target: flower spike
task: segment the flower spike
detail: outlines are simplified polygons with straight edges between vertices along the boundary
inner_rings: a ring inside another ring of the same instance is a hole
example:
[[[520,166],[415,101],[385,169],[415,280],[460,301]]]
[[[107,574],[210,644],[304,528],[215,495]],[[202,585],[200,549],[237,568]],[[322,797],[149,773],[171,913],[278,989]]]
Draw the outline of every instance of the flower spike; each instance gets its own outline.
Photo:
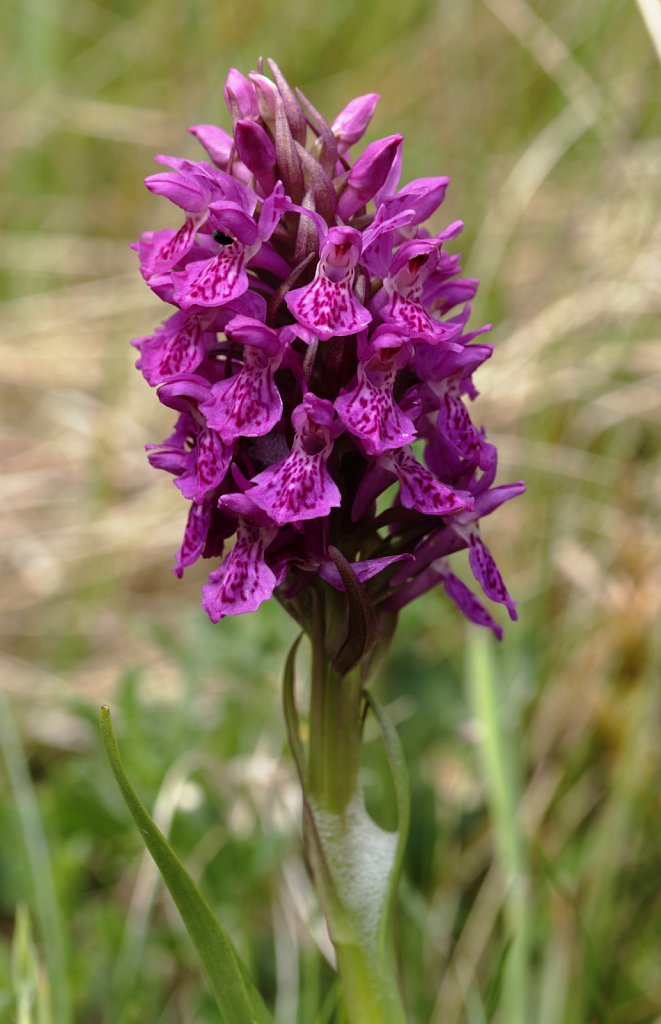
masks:
[[[502,628],[453,569],[461,553],[485,596],[516,617],[516,607],[481,533],[481,520],[524,490],[521,483],[495,485],[497,451],[468,409],[478,393],[472,378],[493,351],[480,337],[490,326],[468,328],[478,281],[461,276],[460,254],[454,248],[461,220],[434,235],[423,225],[442,205],[451,179],[444,175],[421,177],[400,187],[403,138],[396,133],[359,147],[380,97],[370,92],[352,99],[328,122],[300,90],[292,88],[277,63],[261,60],[250,75],[230,68],[223,92],[230,115],[224,128],[204,123],[190,129],[205,151],[203,160],[157,155],[158,171],[145,179],[148,190],[175,213],[173,227],[145,233],[136,245],[142,277],[170,309],[162,324],[136,341],[139,371],[178,417],[172,434],[160,444],[147,446],[149,463],[170,474],[188,505],[188,517],[174,572],[178,575],[200,558],[224,559],[212,568],[202,601],[212,621],[254,610],[275,593],[308,629],[312,607],[352,608],[349,633],[332,641],[336,671],[342,674],[371,646],[373,632],[387,633],[398,610],[415,597],[436,586],[468,620],[502,636]]]

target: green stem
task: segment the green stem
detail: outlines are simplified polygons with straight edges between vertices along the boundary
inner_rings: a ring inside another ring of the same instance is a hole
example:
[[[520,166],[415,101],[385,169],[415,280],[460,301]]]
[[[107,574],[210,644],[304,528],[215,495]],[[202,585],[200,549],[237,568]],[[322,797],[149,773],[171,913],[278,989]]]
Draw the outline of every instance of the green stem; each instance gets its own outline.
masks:
[[[398,987],[395,963],[375,962],[358,945],[336,946],[338,970],[342,980],[344,997],[348,1020],[352,1024],[406,1024],[406,1017]]]
[[[343,676],[333,669],[319,640],[313,646],[309,741],[302,779],[305,802],[304,830],[308,856],[336,952],[348,1024],[406,1024],[406,1017],[398,986],[390,923],[392,898],[402,848],[397,833],[383,831],[367,814],[359,779],[364,708],[363,691],[364,669],[360,664]],[[315,630],[317,637],[324,637],[323,611],[319,611]]]
[[[330,668],[323,657],[315,656],[313,666],[313,677],[310,710],[310,743],[308,755],[308,795],[328,812],[341,813],[357,792],[360,758],[362,724],[361,701],[361,685],[358,672],[341,678]]]

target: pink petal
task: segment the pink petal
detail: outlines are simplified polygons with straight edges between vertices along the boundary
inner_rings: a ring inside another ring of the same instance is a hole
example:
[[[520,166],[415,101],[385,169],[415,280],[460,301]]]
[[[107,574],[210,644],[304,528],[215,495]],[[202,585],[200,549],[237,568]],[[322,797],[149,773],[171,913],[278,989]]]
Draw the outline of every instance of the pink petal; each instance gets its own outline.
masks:
[[[371,383],[362,364],[358,371],[358,383],[353,390],[337,398],[334,404],[340,418],[350,432],[355,436],[359,437],[367,454],[378,455],[389,449],[398,448],[411,443],[417,435],[414,424],[399,408],[394,401],[392,391],[394,375],[380,388]]]
[[[284,460],[265,470],[253,479],[257,486],[248,492],[250,498],[280,525],[326,516],[332,507],[339,507],[341,503],[340,493],[326,466],[326,457],[323,451],[315,455],[308,455],[296,446]]]
[[[244,519],[239,519],[236,543],[219,568],[210,574],[208,582],[203,588],[203,606],[212,622],[218,622],[228,614],[240,614],[255,611],[262,603],[270,598],[276,585],[276,577],[264,560],[264,552],[273,537],[273,530],[266,530]]]
[[[221,484],[227,474],[232,458],[232,448],[224,443],[216,431],[204,429],[198,433],[194,450],[190,453],[191,463],[188,471],[178,478],[175,483],[185,497],[196,502],[202,501],[204,496]]]
[[[195,305],[202,306],[218,306],[228,303],[242,294],[248,289],[249,282],[245,268],[248,250],[238,242],[222,248],[218,254],[210,260],[192,262],[183,271],[173,273],[175,299],[181,307],[185,309]]]
[[[177,555],[177,560],[173,572],[181,579],[184,569],[194,563],[201,555],[204,548],[211,519],[211,509],[206,505],[193,503],[190,507],[182,545]]]
[[[474,527],[468,534],[469,562],[474,575],[487,597],[506,606],[512,620],[517,620],[516,603],[510,596],[501,575],[489,550],[478,535],[477,531]]]
[[[501,626],[497,623],[478,599],[463,582],[446,568],[442,568],[442,583],[447,594],[462,613],[472,622],[485,627],[491,629],[498,640],[502,640],[503,632]]]
[[[476,429],[461,398],[448,390],[441,398],[440,407],[437,424],[439,431],[444,435],[463,458],[477,461],[482,451],[483,443],[483,437]]]
[[[178,231],[166,230],[144,233],[138,245],[138,251],[142,275],[147,281],[153,276],[171,269],[188,253],[195,243],[195,233],[200,222],[199,218],[188,217]]]
[[[406,508],[412,508],[429,515],[450,515],[473,506],[473,497],[466,492],[459,492],[439,481],[428,469],[418,462],[410,448],[403,448],[395,453],[382,456],[380,462],[396,474],[400,484],[402,505]]]
[[[430,344],[444,343],[460,352],[462,346],[452,344],[453,340],[460,335],[462,329],[459,325],[443,323],[432,318],[420,303],[405,297],[394,291],[384,312],[384,318],[400,325],[408,331],[411,338],[423,339]]]
[[[352,285],[353,273],[347,279],[337,282],[330,281],[320,267],[314,280],[311,284],[289,292],[285,297],[286,304],[298,322],[310,330],[321,340],[327,340],[335,336],[345,336],[356,333],[366,327],[372,321],[372,316],[360,303],[353,294]]]
[[[199,318],[195,316],[177,313],[156,330],[152,336],[136,340],[134,344],[140,349],[141,357],[136,364],[149,384],[153,386],[163,382],[173,375],[191,372],[197,368],[205,356],[206,350],[204,335]]]
[[[212,388],[210,398],[199,407],[211,428],[218,431],[225,443],[230,443],[239,436],[254,437],[266,434],[276,425],[282,414],[282,400],[274,381],[274,370],[280,359],[269,361],[266,366],[253,357],[251,366],[250,347],[245,348],[246,363],[238,373],[229,379],[216,383]]]

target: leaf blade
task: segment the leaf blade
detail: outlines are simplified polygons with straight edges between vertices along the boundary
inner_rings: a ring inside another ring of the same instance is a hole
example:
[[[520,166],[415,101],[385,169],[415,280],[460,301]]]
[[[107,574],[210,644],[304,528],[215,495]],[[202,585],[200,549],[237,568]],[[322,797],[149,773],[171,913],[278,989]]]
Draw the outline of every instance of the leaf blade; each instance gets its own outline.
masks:
[[[160,873],[181,915],[189,935],[196,948],[220,1013],[223,1024],[272,1024],[272,1019],[229,936],[215,918],[194,881],[188,873],[136,794],[124,771],[113,730],[109,707],[103,706],[100,713],[101,733],[110,765],[125,802]]]

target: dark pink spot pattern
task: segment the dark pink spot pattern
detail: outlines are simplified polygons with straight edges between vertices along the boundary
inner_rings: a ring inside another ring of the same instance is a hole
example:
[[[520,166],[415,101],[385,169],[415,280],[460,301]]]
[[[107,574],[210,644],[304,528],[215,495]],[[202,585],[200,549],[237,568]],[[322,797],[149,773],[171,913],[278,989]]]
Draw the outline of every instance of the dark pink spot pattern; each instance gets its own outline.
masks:
[[[178,312],[155,331],[153,335],[136,340],[134,344],[139,348],[141,356],[136,365],[142,372],[148,383],[154,386],[167,381],[170,377],[194,371],[202,361],[207,351],[200,317],[194,314]]]
[[[482,541],[477,527],[473,526],[468,532],[468,540],[469,560],[472,571],[487,597],[506,606],[512,620],[517,620],[516,604],[510,596],[490,551]]]
[[[216,383],[212,388],[209,400],[200,406],[209,426],[218,431],[224,442],[228,444],[241,436],[254,437],[266,434],[277,424],[282,414],[282,399],[274,381],[274,374],[282,359],[282,353],[278,352],[272,359],[265,358],[261,351],[251,346],[244,346],[244,363],[239,372],[227,380]]]
[[[410,337],[423,340],[433,344],[444,343],[449,343],[460,334],[461,330],[454,325],[444,324],[432,317],[421,304],[394,291],[385,310],[385,318],[400,325],[408,331]]]
[[[336,399],[335,406],[340,418],[350,432],[361,440],[367,454],[375,455],[411,442],[416,436],[415,426],[410,419],[403,414],[395,404],[392,392],[392,382],[378,387],[371,383],[363,367],[358,369],[359,382],[354,390]]]
[[[486,468],[484,447],[484,439],[472,422],[464,403],[459,395],[459,383],[454,379],[441,389],[437,425],[437,429],[450,443],[462,458],[478,464],[482,468]]]
[[[203,588],[203,606],[212,622],[217,622],[229,614],[240,614],[254,611],[266,600],[270,598],[276,585],[276,577],[264,560],[264,552],[273,535],[273,529],[260,527],[240,516],[238,523],[236,543],[219,568],[210,574],[208,582]]]
[[[189,264],[184,271],[173,274],[175,298],[183,310],[194,306],[222,306],[243,294],[248,288],[248,278],[245,268],[247,260],[252,253],[240,243],[235,242],[219,250],[216,256],[207,261],[197,261]]]
[[[322,249],[315,277],[311,284],[291,291],[284,297],[290,311],[299,323],[321,340],[350,335],[358,332],[371,323],[372,315],[357,299],[353,292],[354,269],[360,254],[361,246],[359,233],[351,228],[331,228]]]
[[[205,504],[192,503],[190,507],[182,544],[176,557],[176,562],[174,570],[175,575],[181,578],[185,568],[195,563],[202,553],[205,545],[211,520],[211,508]]]
[[[311,285],[288,293],[286,300],[288,307],[299,323],[310,330],[321,340],[327,340],[335,336],[344,336],[355,333],[368,325],[372,320],[371,314],[358,302],[352,290],[353,271],[350,278],[334,283],[326,277],[321,267]]]
[[[224,443],[217,432],[206,427],[198,432],[194,446],[189,455],[186,471],[175,481],[184,496],[195,502],[201,502],[205,496],[223,482],[228,471],[232,458],[232,448]]]
[[[433,563],[433,567],[441,572],[441,578],[445,592],[457,607],[471,622],[490,629],[498,640],[502,640],[503,632],[502,627],[497,623],[478,599],[460,578],[453,574],[449,569],[445,560],[439,560],[439,562]]]
[[[469,493],[457,491],[441,482],[425,467],[417,461],[410,447],[405,447],[394,453],[389,453],[380,457],[380,463],[396,475],[400,484],[401,504],[406,508],[415,509],[427,515],[445,516],[469,509],[473,503],[473,499]]]
[[[248,492],[250,499],[279,526],[327,516],[332,508],[341,505],[340,492],[329,472],[326,464],[333,447],[329,420],[333,413],[331,404],[308,393],[304,402],[293,413],[298,429],[289,455],[253,478],[254,487]]]

